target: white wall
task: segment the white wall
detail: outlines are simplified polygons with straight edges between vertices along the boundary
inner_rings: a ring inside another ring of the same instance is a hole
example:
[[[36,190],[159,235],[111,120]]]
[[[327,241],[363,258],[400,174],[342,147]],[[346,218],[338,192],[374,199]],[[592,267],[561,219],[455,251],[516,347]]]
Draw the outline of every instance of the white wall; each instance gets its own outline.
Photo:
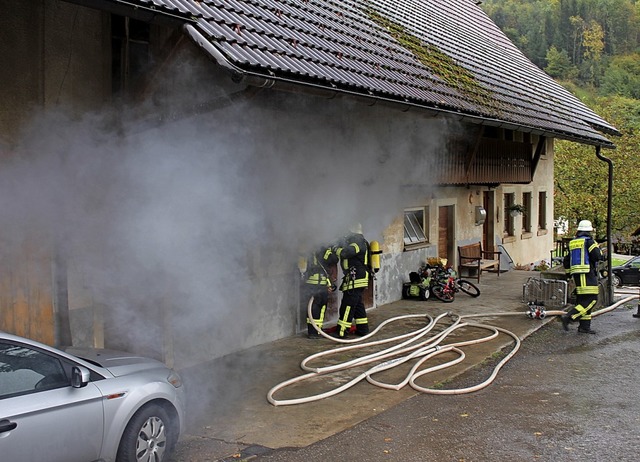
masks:
[[[504,193],[515,193],[516,201],[520,203],[524,192],[532,192],[532,233],[526,233],[522,232],[522,215],[515,216],[515,226],[516,232],[513,238],[503,238],[503,246],[510,256],[514,265],[522,267],[532,267],[538,264],[543,260],[549,262],[554,245],[554,219],[553,215],[554,205],[553,156],[553,139],[547,141],[547,147],[546,154],[540,160],[532,183],[527,185],[503,185],[497,189],[497,206],[499,213],[504,214],[502,201]],[[539,193],[546,192],[546,228],[540,230],[538,220]],[[497,229],[502,231],[501,224]]]

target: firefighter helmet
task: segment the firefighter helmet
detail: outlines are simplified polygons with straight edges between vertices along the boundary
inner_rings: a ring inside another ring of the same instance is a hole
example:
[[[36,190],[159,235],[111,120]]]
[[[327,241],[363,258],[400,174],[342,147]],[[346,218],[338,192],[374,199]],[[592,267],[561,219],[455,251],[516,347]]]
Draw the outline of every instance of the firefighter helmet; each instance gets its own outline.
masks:
[[[587,220],[583,220],[579,222],[577,229],[577,231],[585,231],[589,232],[593,231],[593,227],[591,221]]]
[[[361,223],[357,222],[356,223],[352,223],[349,228],[350,233],[357,234],[362,234],[363,232],[362,226]]]

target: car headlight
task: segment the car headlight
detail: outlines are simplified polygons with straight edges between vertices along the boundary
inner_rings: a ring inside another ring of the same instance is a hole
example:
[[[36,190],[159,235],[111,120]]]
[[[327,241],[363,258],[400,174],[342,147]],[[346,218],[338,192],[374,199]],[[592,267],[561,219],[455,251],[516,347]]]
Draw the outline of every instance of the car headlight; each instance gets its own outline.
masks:
[[[180,388],[181,387],[183,383],[181,378],[178,373],[174,372],[176,371],[171,371],[171,372],[167,378],[167,381],[171,384],[176,388]]]

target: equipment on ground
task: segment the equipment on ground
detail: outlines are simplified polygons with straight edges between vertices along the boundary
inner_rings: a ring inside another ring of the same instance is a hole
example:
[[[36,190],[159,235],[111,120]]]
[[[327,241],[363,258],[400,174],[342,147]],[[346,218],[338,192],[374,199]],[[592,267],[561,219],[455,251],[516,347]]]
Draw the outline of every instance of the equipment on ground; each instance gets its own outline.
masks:
[[[463,292],[473,297],[479,296],[480,292],[479,288],[471,282],[457,277],[457,273],[451,268],[444,265],[441,259],[435,258],[429,260],[421,266],[418,272],[411,272],[409,275],[410,282],[403,284],[402,295],[403,298],[419,298],[423,300],[428,300],[431,295],[440,300],[446,303],[454,302],[456,292]]]

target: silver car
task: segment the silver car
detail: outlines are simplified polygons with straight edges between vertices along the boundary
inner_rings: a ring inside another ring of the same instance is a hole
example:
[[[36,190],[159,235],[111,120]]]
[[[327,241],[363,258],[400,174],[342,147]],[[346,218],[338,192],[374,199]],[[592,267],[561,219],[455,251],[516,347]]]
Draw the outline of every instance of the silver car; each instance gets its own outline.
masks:
[[[181,435],[184,424],[185,395],[180,376],[161,362],[125,353],[106,350],[78,349],[69,348],[64,351],[24,338],[0,331],[0,460],[10,462],[46,461],[50,462],[131,461],[165,461]]]

